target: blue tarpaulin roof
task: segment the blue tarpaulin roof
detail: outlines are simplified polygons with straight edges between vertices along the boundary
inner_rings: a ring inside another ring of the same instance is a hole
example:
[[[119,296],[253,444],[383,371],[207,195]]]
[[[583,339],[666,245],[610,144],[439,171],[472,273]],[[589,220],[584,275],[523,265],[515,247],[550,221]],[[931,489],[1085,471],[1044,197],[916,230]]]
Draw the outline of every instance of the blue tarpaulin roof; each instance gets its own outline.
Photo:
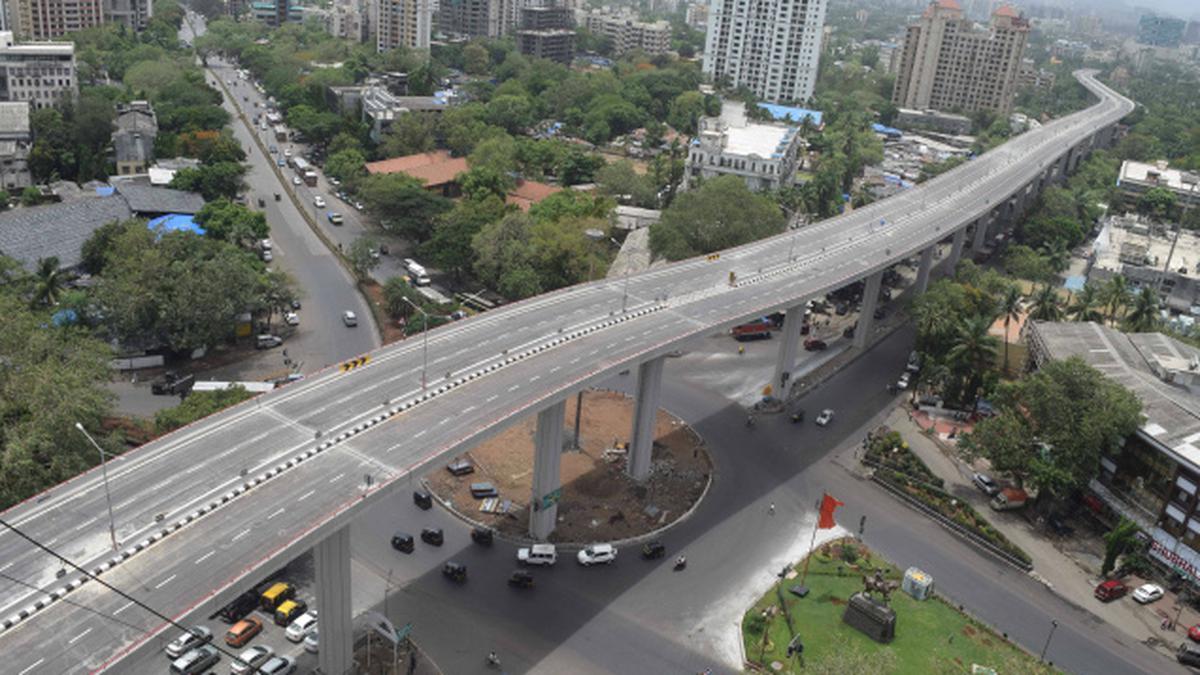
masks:
[[[168,214],[149,221],[148,228],[162,232],[183,231],[192,232],[198,235],[205,235],[205,230],[196,223],[192,215],[180,214]]]
[[[889,136],[898,137],[902,136],[902,132],[900,130],[880,124],[876,123],[871,126],[874,132]]]
[[[108,186],[102,186],[94,188],[97,195],[106,197],[114,195],[115,188]]]
[[[797,107],[766,103],[758,103],[758,106],[768,111],[775,120],[789,120],[798,123],[802,122],[805,117],[810,118],[813,124],[819,127],[822,125],[823,112]]]
[[[1084,287],[1087,281],[1087,276],[1068,276],[1064,284],[1064,287],[1071,292],[1081,291]]]

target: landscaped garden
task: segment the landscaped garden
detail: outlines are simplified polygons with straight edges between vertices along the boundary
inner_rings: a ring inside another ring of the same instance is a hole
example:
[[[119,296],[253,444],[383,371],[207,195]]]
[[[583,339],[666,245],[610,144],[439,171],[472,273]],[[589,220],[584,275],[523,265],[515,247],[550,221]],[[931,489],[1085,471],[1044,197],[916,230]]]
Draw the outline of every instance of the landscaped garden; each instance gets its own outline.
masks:
[[[745,613],[742,626],[745,656],[750,666],[770,672],[815,674],[861,672],[868,673],[970,673],[974,664],[1002,673],[1036,674],[1056,672],[1026,652],[964,614],[937,596],[919,602],[900,589],[891,593],[890,606],[896,613],[895,639],[888,644],[878,644],[841,620],[851,595],[863,589],[863,576],[883,568],[885,578],[899,583],[903,572],[852,538],[822,545],[813,553],[805,582],[810,594],[801,599],[786,590],[799,583],[799,578],[782,580]],[[803,644],[803,654],[789,657],[786,651],[795,634]],[[802,569],[802,560],[792,568],[798,572]],[[780,609],[781,597],[787,613]]]

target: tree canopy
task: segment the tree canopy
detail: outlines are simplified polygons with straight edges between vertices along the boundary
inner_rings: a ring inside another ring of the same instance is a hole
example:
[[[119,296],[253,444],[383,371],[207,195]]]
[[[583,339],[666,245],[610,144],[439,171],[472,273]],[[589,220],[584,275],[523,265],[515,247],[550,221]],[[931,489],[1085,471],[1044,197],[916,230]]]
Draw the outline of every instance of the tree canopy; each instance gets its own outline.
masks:
[[[674,260],[705,254],[736,246],[782,232],[785,220],[773,201],[750,191],[739,176],[721,176],[704,182],[699,188],[678,195],[670,206],[663,211],[660,222],[650,226],[650,245],[655,254]]]

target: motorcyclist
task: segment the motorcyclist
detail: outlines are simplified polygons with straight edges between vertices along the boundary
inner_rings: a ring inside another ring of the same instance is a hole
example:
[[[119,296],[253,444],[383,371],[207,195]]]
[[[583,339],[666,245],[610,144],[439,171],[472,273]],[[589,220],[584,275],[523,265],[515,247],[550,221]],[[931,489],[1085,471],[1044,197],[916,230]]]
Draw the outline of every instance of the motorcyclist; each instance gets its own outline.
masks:
[[[676,568],[681,568],[686,566],[686,559],[684,555],[679,555],[676,560],[675,563]]]
[[[499,666],[500,662],[498,656],[494,650],[489,652],[487,659],[488,663],[494,665]]]

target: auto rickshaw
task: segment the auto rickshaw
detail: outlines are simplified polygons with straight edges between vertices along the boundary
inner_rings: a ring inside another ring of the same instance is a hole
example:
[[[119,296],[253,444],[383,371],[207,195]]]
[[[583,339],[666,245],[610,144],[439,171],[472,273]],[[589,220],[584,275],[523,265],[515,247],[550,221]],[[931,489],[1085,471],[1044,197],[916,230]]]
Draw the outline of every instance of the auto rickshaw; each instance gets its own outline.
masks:
[[[467,574],[467,569],[464,564],[454,561],[448,561],[443,565],[442,572],[444,576],[456,582],[465,582]]]
[[[493,544],[494,534],[491,529],[483,527],[474,527],[471,532],[471,539],[476,543],[482,545],[489,545]]]
[[[260,209],[265,207],[265,201],[262,197],[258,197],[257,199],[257,203]]]
[[[534,579],[532,573],[522,570],[514,570],[511,574],[508,580],[509,585],[520,588],[531,588],[534,584]]]
[[[641,554],[644,559],[655,559],[663,557],[666,551],[665,545],[661,542],[656,540],[648,542],[643,545]]]
[[[276,192],[275,194],[274,192],[274,200],[278,202],[281,201],[281,197],[280,193]]]
[[[803,409],[798,409],[792,413],[790,417],[792,423],[802,423],[804,419],[805,414]]]

